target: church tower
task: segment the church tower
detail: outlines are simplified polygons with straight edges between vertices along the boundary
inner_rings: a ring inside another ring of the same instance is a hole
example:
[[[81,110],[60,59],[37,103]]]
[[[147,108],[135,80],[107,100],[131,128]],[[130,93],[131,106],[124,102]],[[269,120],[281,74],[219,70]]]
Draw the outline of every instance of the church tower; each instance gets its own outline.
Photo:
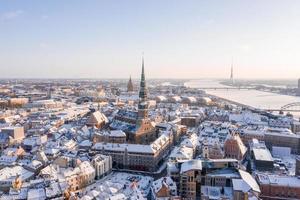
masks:
[[[133,89],[134,91],[132,80],[130,75],[130,78],[127,85],[127,92],[133,92]]]
[[[144,69],[144,57],[142,60],[142,71],[140,85],[139,96],[138,113],[138,120],[142,120],[148,118],[148,110],[147,93],[148,93],[146,85]]]
[[[158,132],[156,130],[155,123],[151,121],[148,115],[149,108],[148,103],[148,92],[146,84],[144,66],[144,58],[142,58],[142,70],[140,83],[139,94],[138,108],[137,112],[128,110],[124,112],[124,109],[121,114],[114,118],[112,123],[110,125],[111,128],[115,130],[123,130],[126,134],[126,139],[128,143],[141,144],[149,144],[155,140],[158,136]],[[132,115],[135,119],[133,120]]]
[[[135,143],[142,144],[148,144],[156,139],[157,135],[156,134],[156,130],[152,123],[151,122],[150,118],[148,118],[148,102],[147,100],[148,92],[146,84],[144,68],[144,57],[142,60],[142,71],[140,84],[139,97],[138,109],[136,125],[136,131],[134,135],[134,139]]]
[[[47,99],[51,99],[52,98],[51,89],[52,89],[50,84],[49,83],[47,94]]]

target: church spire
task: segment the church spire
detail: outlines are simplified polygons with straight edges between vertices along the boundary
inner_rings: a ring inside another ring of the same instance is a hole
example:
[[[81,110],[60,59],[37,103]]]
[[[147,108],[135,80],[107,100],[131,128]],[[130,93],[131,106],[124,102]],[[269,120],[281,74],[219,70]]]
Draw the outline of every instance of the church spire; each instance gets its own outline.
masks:
[[[130,75],[130,78],[127,85],[127,92],[133,92],[133,89],[134,91],[132,80]]]
[[[145,81],[144,67],[144,55],[142,58],[142,68],[141,81]]]
[[[139,96],[138,113],[138,118],[140,119],[144,119],[148,117],[148,109],[147,94],[147,90],[145,77],[144,64],[144,57],[142,57],[142,69],[140,85]]]
[[[146,101],[147,97],[147,93],[146,82],[145,78],[144,65],[144,57],[142,57],[142,71],[141,75],[140,88],[139,95],[140,101],[143,100],[141,101]]]

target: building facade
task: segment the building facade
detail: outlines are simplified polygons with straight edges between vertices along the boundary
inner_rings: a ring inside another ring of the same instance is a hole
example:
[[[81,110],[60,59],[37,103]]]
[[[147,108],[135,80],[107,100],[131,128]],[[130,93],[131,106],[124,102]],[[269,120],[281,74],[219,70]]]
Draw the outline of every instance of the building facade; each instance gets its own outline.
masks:
[[[110,173],[112,169],[112,160],[111,156],[108,156],[99,154],[95,156],[92,161],[92,164],[95,169],[95,173],[96,179],[99,179]]]
[[[147,145],[139,144],[125,144],[103,143],[96,143],[92,148],[96,153],[100,153],[106,155],[110,155],[112,158],[112,164],[114,168],[119,169],[126,169],[144,171],[150,172],[154,172],[158,170],[164,159],[170,151],[172,143],[172,139],[170,138],[170,134],[163,134],[153,142]]]
[[[234,133],[230,134],[229,133],[229,137],[226,140],[224,144],[224,149],[225,157],[227,158],[231,158],[239,160],[243,160],[245,157],[247,150],[247,148],[243,143],[239,135],[240,134]]]
[[[264,174],[260,173],[262,174],[257,174],[256,178],[261,190],[261,194],[260,197],[265,200],[280,199],[300,199],[300,181],[297,177],[276,175]]]
[[[66,171],[64,174],[65,179],[67,184],[68,184],[70,190],[72,191],[76,191],[85,187],[88,185],[89,185],[94,182],[95,178],[95,170],[92,165],[87,161],[85,161],[81,163],[80,162],[79,166],[71,170]]]

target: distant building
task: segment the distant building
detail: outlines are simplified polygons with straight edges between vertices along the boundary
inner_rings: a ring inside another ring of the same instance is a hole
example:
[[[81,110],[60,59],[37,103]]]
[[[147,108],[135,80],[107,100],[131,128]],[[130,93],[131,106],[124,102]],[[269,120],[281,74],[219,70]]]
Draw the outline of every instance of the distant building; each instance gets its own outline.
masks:
[[[270,149],[272,149],[273,146],[286,147],[287,147],[291,148],[291,152],[295,154],[299,154],[300,152],[300,135],[293,134],[290,130],[278,129],[273,129],[269,128],[265,133],[264,135],[264,139],[266,146]]]
[[[182,102],[180,103],[191,105],[195,105],[199,102],[198,101],[195,97],[190,96],[188,97],[184,97],[182,98]]]
[[[97,112],[92,113],[87,122],[88,127],[89,126],[93,126],[92,127],[94,126],[98,128],[102,128],[109,122],[107,118],[104,114],[99,111],[95,111]]]
[[[206,160],[194,159],[196,160],[191,160],[181,163],[173,164],[168,162],[168,172],[171,177],[176,183],[180,196],[184,199],[232,199],[237,200],[244,199],[248,199],[247,196],[259,197],[260,189],[254,178],[249,173],[237,168],[239,162],[235,159],[224,159]]]
[[[17,107],[21,107],[28,103],[29,99],[28,101],[28,98],[10,98],[8,104],[9,102],[9,106],[13,108]]]
[[[261,189],[261,193],[260,197],[265,200],[280,199],[300,199],[300,180],[298,177],[292,176],[280,175],[259,173],[256,175],[256,179]]]
[[[69,187],[71,191],[76,191],[85,187],[90,184],[94,182],[95,178],[95,170],[91,164],[87,161],[85,161],[81,163],[80,162],[79,166],[73,169],[70,169],[64,172],[63,174]]]
[[[184,125],[188,127],[194,127],[198,126],[200,122],[200,118],[193,116],[183,116],[185,117],[181,117],[181,125]]]
[[[15,140],[22,140],[25,136],[24,132],[24,128],[23,127],[19,127],[15,126],[16,127],[9,127],[3,128],[1,129],[1,133],[6,134],[7,134]]]
[[[64,156],[60,156],[56,158],[53,162],[53,164],[57,165],[62,168],[67,168],[71,166],[71,162],[72,162],[70,157]]]
[[[173,143],[170,137],[170,133],[165,133],[167,134],[163,134],[153,142],[147,145],[139,144],[124,144],[106,143],[100,142],[102,143],[96,143],[92,148],[95,152],[100,153],[106,155],[110,155],[112,158],[114,168],[136,170],[142,171],[155,172],[159,168],[166,156],[169,152],[172,144]]]
[[[239,135],[240,134],[234,133],[230,134],[229,134],[224,144],[224,149],[225,157],[228,158],[233,158],[241,161],[242,160],[244,159],[247,151],[247,148],[242,141]]]
[[[279,128],[286,128],[290,129],[292,128],[291,125],[291,120],[289,120],[286,118],[279,118],[277,119],[270,119],[269,121],[269,125],[270,127]]]
[[[44,188],[40,188],[36,189],[37,188],[32,188],[30,189],[29,189],[27,194],[28,196],[27,195],[27,200],[45,199],[46,199],[45,189]]]
[[[264,141],[265,140],[264,137],[265,137],[264,132],[263,130],[248,129],[244,129],[240,131],[238,132],[240,132],[240,136],[244,144],[248,145],[253,139],[256,139],[260,141]]]
[[[6,127],[1,129],[0,136],[0,145],[2,149],[8,145],[10,144],[19,143],[25,138],[24,127],[20,127],[15,126],[11,127]]]
[[[295,154],[299,154],[300,150],[300,136],[299,134],[295,134],[290,130],[285,128],[281,128],[263,127],[265,128],[245,129],[244,129],[240,131],[241,137],[244,143],[247,144],[252,141],[253,137],[259,140],[260,141],[264,141],[268,149],[271,150],[273,146],[282,147],[287,147],[291,149],[291,153]],[[298,126],[299,125],[295,124],[294,130],[298,130]]]
[[[194,152],[192,148],[184,146],[185,145],[181,145],[183,146],[177,147],[174,148],[169,156],[169,161],[172,162],[180,162],[193,159],[194,155]]]
[[[169,177],[163,177],[153,182],[151,187],[152,195],[152,199],[156,200],[160,200],[171,199],[177,197],[177,188],[175,182]]]
[[[201,178],[202,164],[201,160],[189,160],[191,161],[184,162],[181,167],[180,174],[180,196],[187,199],[196,199],[196,197],[199,197],[201,185]]]
[[[134,90],[133,83],[132,82],[131,75],[127,85],[127,92],[133,92]]]
[[[126,133],[121,130],[112,130],[108,131],[104,131],[99,133],[99,132],[94,133],[93,138],[93,142],[96,143],[102,142],[113,143],[118,143],[123,144],[121,143],[126,143]]]
[[[300,156],[297,156],[296,159],[296,163],[295,172],[296,176],[300,176]]]
[[[50,109],[59,108],[63,108],[63,103],[59,101],[56,101],[52,99],[49,99],[45,100],[40,100],[34,101],[30,103],[26,104],[26,108],[39,108]]]
[[[112,169],[112,160],[111,156],[109,156],[98,154],[92,160],[92,164],[95,169],[95,173],[96,179],[99,179],[110,173]]]
[[[8,191],[10,187],[12,187],[15,180],[17,176],[19,176],[22,182],[28,181],[34,177],[34,173],[20,166],[16,166],[12,167],[6,167],[0,170],[0,190],[3,191]]]
[[[157,95],[155,99],[157,103],[162,103],[167,102],[167,98],[165,96],[159,95],[158,97]]]
[[[270,152],[267,148],[264,142],[260,142],[256,139],[253,139],[252,143],[250,144],[251,154],[252,157],[254,161],[255,167],[258,170],[264,171],[273,170],[274,161],[272,156]]]
[[[172,103],[181,103],[182,102],[182,98],[179,96],[173,96],[169,98],[169,102]]]
[[[261,192],[260,188],[257,182],[256,181],[249,173],[242,170],[238,170],[241,179],[232,179],[233,191],[234,200],[238,200],[242,199],[246,200],[255,199],[259,199],[259,196]]]
[[[291,125],[291,129],[293,133],[300,134],[300,121],[293,121]]]
[[[220,143],[215,142],[213,145],[208,145],[208,144],[204,142],[204,144],[202,146],[202,157],[206,159],[220,159],[224,158],[224,153],[221,148]]]

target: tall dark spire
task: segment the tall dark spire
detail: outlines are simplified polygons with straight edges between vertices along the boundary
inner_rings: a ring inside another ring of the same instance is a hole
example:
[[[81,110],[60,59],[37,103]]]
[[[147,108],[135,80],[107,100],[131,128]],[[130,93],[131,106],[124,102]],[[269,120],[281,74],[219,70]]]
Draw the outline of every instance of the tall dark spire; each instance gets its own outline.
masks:
[[[144,68],[144,55],[142,58],[142,68],[141,81],[145,81],[145,77]]]
[[[130,75],[130,78],[127,85],[127,92],[133,92],[133,89],[134,91],[132,80]]]
[[[145,78],[144,65],[144,57],[142,57],[142,71],[141,75],[140,88],[139,95],[140,101],[143,100],[141,101],[146,101],[147,99],[147,93],[146,82]]]
[[[47,98],[50,99],[51,99],[51,84],[49,84],[47,94]]]
[[[148,109],[147,94],[147,90],[145,77],[144,66],[144,56],[142,59],[142,69],[140,85],[139,96],[138,113],[138,118],[140,119],[144,119],[148,117]]]

